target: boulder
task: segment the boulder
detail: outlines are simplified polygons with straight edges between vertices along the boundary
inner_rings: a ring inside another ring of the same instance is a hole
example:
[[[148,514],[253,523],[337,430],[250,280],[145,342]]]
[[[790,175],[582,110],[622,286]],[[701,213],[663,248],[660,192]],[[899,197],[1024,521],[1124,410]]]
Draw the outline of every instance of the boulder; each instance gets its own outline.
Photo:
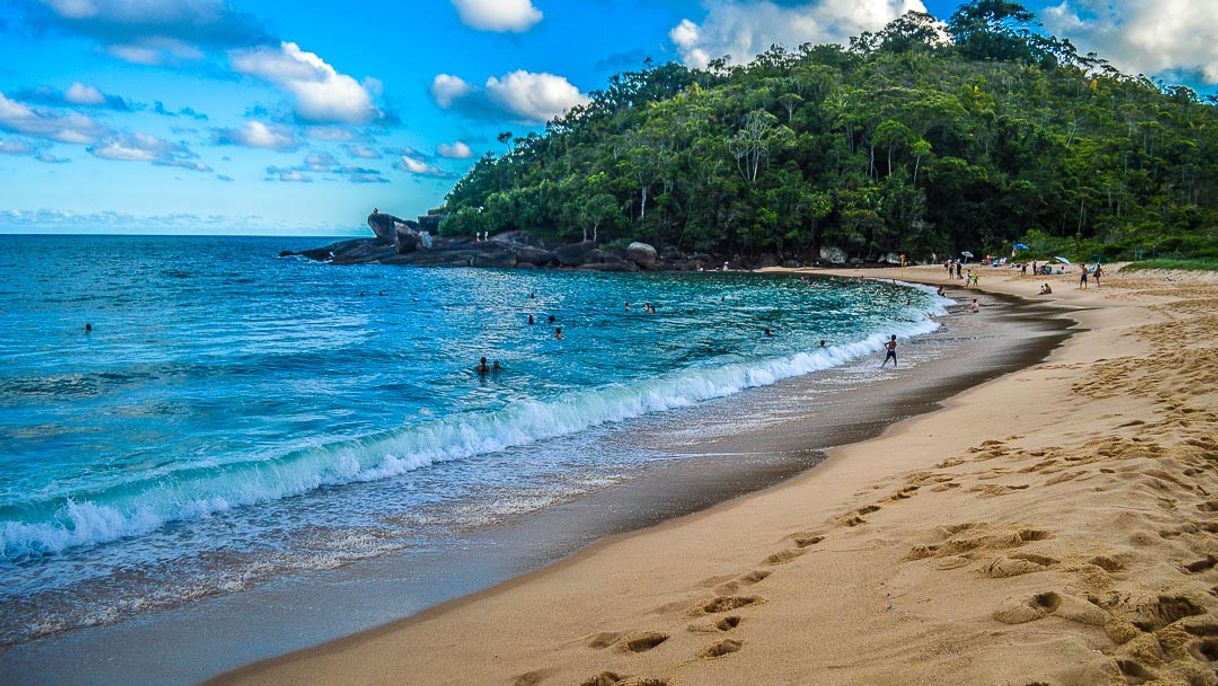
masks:
[[[626,249],[628,258],[640,266],[651,266],[656,262],[657,256],[657,251],[652,245],[645,243],[636,241],[629,244]]]
[[[900,255],[895,252],[888,252],[884,257],[884,262],[891,265],[900,265]]]
[[[676,246],[664,246],[660,252],[660,258],[666,261],[679,261],[684,259],[684,256]]]
[[[584,254],[584,264],[593,263],[601,263],[617,259],[616,256],[609,252],[598,249],[593,249]]]
[[[554,251],[556,259],[564,266],[576,266],[585,262],[587,254],[596,248],[596,244],[591,241],[585,241],[583,242],[566,245],[560,247]]]
[[[610,261],[590,263],[585,263],[578,268],[586,271],[614,272],[634,272],[640,269],[633,261],[615,259]]]
[[[515,253],[510,251],[496,251],[492,252],[480,252],[473,257],[470,263],[471,266],[480,267],[509,268],[515,267],[517,263],[517,258]]]
[[[518,263],[527,264],[535,266],[544,266],[548,265],[555,260],[555,256],[554,252],[537,247],[527,246],[519,246],[515,248]]]
[[[820,258],[832,264],[839,265],[847,263],[848,256],[846,252],[838,247],[827,246],[821,248],[819,252]]]
[[[395,251],[398,255],[413,252],[420,247],[420,239],[418,234],[404,226],[399,226],[395,231]]]
[[[801,266],[799,262],[795,260],[791,259],[783,260],[782,266],[786,268],[797,268]]]
[[[775,267],[780,263],[776,255],[766,253],[759,256],[756,263],[757,267],[762,268]]]

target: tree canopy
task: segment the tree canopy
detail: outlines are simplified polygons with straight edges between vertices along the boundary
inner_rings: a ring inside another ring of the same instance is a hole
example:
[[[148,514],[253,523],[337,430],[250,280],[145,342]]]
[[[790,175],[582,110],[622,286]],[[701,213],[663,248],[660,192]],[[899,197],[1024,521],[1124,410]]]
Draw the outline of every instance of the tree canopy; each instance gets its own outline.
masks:
[[[617,75],[587,103],[548,123],[544,131],[507,141],[505,154],[483,156],[448,194],[441,232],[458,234],[519,229],[553,240],[644,240],[689,251],[811,257],[829,245],[866,259],[896,250],[918,258],[964,250],[1000,253],[1021,240],[1051,251],[1115,258],[1154,253],[1218,257],[1218,109],[1189,89],[1122,73],[1094,54],[1079,55],[1071,43],[1038,33],[1033,13],[1008,0],[975,0],[961,7],[945,25],[924,14],[910,12],[876,33],[857,36],[848,48],[832,45],[775,46],[744,66],[720,58],[701,71],[669,63]]]

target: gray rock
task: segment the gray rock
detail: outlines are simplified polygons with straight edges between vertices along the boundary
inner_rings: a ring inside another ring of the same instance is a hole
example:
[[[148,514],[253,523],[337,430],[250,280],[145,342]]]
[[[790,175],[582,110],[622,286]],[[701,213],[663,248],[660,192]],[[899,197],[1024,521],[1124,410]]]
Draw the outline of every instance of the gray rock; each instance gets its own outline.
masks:
[[[676,246],[664,246],[660,252],[660,258],[666,261],[679,261],[684,259],[684,256]]]
[[[889,252],[884,256],[884,260],[887,264],[896,265],[900,265],[900,257],[898,253],[894,252]]]
[[[405,226],[399,226],[395,231],[395,250],[397,254],[404,254],[412,252],[419,248],[420,242],[419,235]]]
[[[595,242],[590,241],[586,241],[562,246],[555,250],[555,256],[560,263],[565,266],[577,266],[585,262],[587,254],[596,248]]]
[[[496,251],[492,252],[479,253],[472,258],[471,266],[480,267],[510,268],[516,266],[517,262],[517,258],[515,253],[510,251]]]
[[[522,245],[515,248],[518,263],[527,264],[534,266],[547,266],[555,260],[555,256],[554,252],[533,246]]]
[[[657,251],[652,245],[645,243],[636,241],[629,244],[626,249],[628,258],[640,266],[651,266],[656,262],[657,256]]]
[[[847,263],[848,256],[846,252],[839,247],[825,246],[820,249],[819,254],[821,259],[838,265]]]

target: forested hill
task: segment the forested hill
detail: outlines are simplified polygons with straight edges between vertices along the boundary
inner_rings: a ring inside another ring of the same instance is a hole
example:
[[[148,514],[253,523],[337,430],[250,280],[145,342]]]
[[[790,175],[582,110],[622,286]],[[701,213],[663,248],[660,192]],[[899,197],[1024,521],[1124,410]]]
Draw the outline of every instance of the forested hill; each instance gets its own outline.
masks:
[[[840,247],[855,257],[872,258],[893,250],[920,259],[962,251],[1001,254],[1021,240],[1040,253],[1113,258],[1155,253],[1218,257],[1218,108],[1186,87],[1168,87],[1121,73],[1094,54],[1080,55],[1069,42],[1038,34],[1033,14],[1006,0],[974,0],[943,25],[926,14],[909,13],[875,34],[857,36],[849,47],[805,45],[792,52],[776,47],[740,67],[716,60],[702,71],[671,63],[617,76],[589,102],[524,138],[501,134],[502,156],[487,155],[449,192],[442,234],[523,229],[540,237],[568,241],[594,237],[603,244],[636,239],[711,253],[815,258],[822,247]]]

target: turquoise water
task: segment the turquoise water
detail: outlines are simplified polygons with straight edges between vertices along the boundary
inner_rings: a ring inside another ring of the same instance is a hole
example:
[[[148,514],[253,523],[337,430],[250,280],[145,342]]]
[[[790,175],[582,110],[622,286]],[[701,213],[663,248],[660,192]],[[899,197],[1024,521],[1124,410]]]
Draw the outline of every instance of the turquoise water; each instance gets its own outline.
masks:
[[[744,274],[620,274],[327,265],[276,256],[279,250],[314,247],[318,239],[0,236],[0,618],[1,643],[245,588],[291,570],[324,568],[418,546],[462,530],[541,508],[626,477],[644,463],[678,457],[642,450],[613,449],[597,439],[637,418],[696,405],[873,354],[890,333],[905,337],[933,331],[940,302],[929,292],[881,283]],[[472,369],[481,356],[502,362],[503,371],[481,376]]]

